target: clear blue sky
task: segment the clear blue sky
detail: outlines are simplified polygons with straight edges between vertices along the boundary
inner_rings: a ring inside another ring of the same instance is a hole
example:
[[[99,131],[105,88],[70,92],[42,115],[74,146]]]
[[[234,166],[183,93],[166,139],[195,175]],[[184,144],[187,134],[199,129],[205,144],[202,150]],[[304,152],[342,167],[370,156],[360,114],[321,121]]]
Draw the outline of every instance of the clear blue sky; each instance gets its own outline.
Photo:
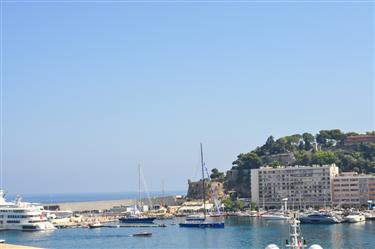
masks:
[[[345,131],[361,132],[374,129],[374,8],[372,2],[330,3],[316,2],[296,3],[254,2],[250,3],[210,2],[201,3],[131,2],[124,3],[86,2],[77,3],[47,2],[3,2],[3,62],[4,188],[13,193],[112,192],[137,190],[137,163],[142,163],[149,190],[160,190],[163,178],[167,190],[187,189],[187,178],[196,179],[199,175],[199,142],[203,141],[207,166],[227,170],[240,152],[246,152],[263,143],[269,135],[280,136],[308,131],[315,133],[322,129],[340,128]]]

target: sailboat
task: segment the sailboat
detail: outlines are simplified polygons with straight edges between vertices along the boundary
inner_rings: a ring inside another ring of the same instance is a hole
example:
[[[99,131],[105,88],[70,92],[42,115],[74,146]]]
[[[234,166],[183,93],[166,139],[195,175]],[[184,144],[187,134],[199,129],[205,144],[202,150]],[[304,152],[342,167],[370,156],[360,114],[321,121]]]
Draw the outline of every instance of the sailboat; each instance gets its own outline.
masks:
[[[178,223],[180,227],[193,228],[224,228],[224,222],[222,221],[212,221],[207,219],[206,200],[205,192],[205,176],[204,172],[205,170],[205,166],[203,156],[203,152],[202,143],[200,144],[201,156],[202,177],[202,182],[203,202],[203,217],[191,218],[186,219],[186,221],[182,223]]]
[[[140,210],[142,206],[141,195],[141,170],[140,165],[138,165],[139,183],[138,205],[135,205],[131,215],[130,216],[120,217],[119,220],[122,223],[128,223],[132,224],[137,223],[137,224],[142,223],[148,223],[146,224],[152,223],[156,219],[155,217],[151,217],[145,216],[141,214]]]

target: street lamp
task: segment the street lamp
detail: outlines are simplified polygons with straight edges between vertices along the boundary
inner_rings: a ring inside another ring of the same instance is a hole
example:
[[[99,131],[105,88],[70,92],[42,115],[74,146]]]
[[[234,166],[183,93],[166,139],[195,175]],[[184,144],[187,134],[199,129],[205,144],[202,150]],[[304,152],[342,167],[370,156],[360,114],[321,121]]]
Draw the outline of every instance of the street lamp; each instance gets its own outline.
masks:
[[[284,208],[285,214],[287,211],[287,204],[288,198],[283,198],[282,201],[284,201],[284,206],[285,204]]]

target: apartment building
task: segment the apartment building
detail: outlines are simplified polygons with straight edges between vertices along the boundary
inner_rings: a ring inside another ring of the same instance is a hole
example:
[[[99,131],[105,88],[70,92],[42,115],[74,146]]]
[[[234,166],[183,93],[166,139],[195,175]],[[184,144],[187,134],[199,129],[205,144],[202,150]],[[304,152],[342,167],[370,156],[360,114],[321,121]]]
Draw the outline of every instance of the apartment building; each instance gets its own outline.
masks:
[[[251,199],[256,202],[259,207],[268,209],[271,208],[280,208],[282,205],[282,199],[288,198],[288,206],[292,208],[320,207],[327,206],[332,204],[332,189],[331,187],[334,176],[339,174],[338,167],[334,164],[330,165],[316,166],[292,166],[272,168],[273,167],[264,167],[251,170]]]
[[[368,201],[371,200],[375,203],[375,176],[371,175],[360,175],[355,172],[344,172],[334,178],[333,183],[333,198],[332,198],[334,206],[347,207],[358,207],[367,205]]]

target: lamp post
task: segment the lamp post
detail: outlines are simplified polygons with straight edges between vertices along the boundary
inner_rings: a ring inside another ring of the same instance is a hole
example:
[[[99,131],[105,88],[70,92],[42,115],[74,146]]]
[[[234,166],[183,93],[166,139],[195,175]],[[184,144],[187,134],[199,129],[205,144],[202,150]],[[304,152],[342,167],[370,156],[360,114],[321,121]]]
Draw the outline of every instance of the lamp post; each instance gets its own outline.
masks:
[[[284,212],[286,213],[288,208],[287,205],[288,198],[283,198],[282,201],[284,201]]]

